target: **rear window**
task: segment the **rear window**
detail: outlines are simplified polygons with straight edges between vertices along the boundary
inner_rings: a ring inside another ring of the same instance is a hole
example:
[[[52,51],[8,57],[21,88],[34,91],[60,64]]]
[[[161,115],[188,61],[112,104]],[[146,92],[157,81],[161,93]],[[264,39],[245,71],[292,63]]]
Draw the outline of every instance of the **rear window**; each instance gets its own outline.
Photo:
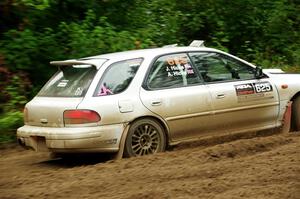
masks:
[[[91,65],[71,65],[69,66],[61,66],[59,71],[55,74],[41,90],[37,96],[58,97],[80,97],[84,96],[97,71],[95,67]]]
[[[134,59],[121,61],[114,63],[108,67],[100,81],[95,92],[94,96],[101,96],[112,95],[120,93],[127,89],[135,75],[143,59],[141,58],[136,58],[138,59]]]

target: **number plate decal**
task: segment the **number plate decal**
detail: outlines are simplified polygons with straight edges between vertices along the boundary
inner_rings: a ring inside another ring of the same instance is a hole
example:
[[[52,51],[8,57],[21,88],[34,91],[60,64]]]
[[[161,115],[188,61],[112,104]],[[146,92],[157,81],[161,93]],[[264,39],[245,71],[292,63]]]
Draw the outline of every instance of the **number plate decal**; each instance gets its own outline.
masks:
[[[262,82],[260,83],[254,83],[254,86],[256,93],[260,93],[269,92],[273,91],[272,85],[268,82]]]

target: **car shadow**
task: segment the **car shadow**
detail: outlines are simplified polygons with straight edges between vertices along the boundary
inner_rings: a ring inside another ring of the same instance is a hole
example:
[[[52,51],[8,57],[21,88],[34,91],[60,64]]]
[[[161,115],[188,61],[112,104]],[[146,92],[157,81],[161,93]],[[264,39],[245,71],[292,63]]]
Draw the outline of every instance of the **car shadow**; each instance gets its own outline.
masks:
[[[114,160],[114,154],[105,154],[101,153],[101,154],[94,153],[92,154],[65,154],[61,157],[51,157],[47,160],[36,163],[40,165],[41,166],[63,168],[71,168],[85,166],[99,164],[109,162]]]

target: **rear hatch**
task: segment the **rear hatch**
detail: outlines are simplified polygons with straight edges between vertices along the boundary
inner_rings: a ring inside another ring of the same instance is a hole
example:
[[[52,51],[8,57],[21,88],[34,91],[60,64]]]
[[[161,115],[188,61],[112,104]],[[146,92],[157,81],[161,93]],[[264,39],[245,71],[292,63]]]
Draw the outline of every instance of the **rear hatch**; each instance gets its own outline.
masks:
[[[72,110],[76,109],[79,104],[83,99],[97,71],[96,67],[89,65],[84,65],[67,65],[59,67],[59,71],[55,74],[41,90],[35,98],[26,105],[25,112],[25,124],[34,126],[57,127],[63,127],[64,123],[63,114],[65,110]]]

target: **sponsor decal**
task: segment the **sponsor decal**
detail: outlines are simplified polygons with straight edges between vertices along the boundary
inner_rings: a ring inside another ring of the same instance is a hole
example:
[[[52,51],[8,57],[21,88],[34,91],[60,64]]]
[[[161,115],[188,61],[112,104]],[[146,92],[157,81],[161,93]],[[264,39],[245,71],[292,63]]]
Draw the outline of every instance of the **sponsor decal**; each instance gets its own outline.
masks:
[[[272,85],[268,82],[262,82],[258,83],[251,83],[235,85],[235,88],[237,96],[245,95],[249,95],[257,93],[264,93],[273,91]]]
[[[253,85],[254,84],[252,84],[248,83],[250,84],[245,84],[235,85],[235,89],[238,96],[241,95],[243,95],[254,94],[255,92]]]

